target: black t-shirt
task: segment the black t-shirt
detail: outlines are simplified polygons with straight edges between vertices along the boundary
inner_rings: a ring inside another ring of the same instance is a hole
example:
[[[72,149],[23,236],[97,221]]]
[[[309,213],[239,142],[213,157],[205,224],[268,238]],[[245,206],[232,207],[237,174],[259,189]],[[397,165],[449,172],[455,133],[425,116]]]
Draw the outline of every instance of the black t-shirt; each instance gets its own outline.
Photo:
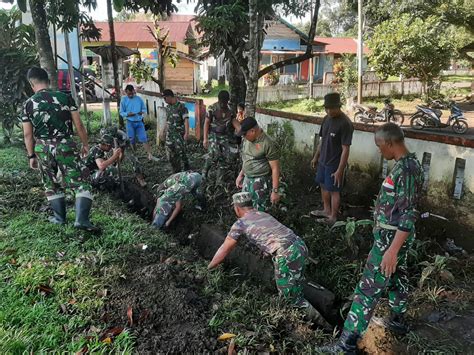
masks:
[[[339,165],[342,152],[342,145],[351,145],[352,141],[353,131],[354,129],[351,121],[343,112],[338,118],[331,118],[330,116],[326,115],[321,126],[319,134],[321,138],[321,145],[319,161],[322,164],[326,166],[335,166]]]

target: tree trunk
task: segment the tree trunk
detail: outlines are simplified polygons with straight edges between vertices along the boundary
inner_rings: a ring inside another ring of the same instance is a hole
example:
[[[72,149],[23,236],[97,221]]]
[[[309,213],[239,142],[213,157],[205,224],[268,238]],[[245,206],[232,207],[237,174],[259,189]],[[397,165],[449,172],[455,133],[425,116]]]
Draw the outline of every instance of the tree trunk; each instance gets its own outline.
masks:
[[[112,10],[112,0],[107,0],[107,10],[109,29],[111,42],[112,60],[113,73],[114,81],[115,93],[117,100],[117,107],[120,114],[121,87],[120,89],[118,67],[118,61],[116,49],[116,42],[115,37],[113,17]],[[124,128],[124,118],[119,115],[119,124],[120,128]]]
[[[257,99],[258,83],[258,74],[260,59],[260,50],[262,42],[263,32],[262,34],[263,24],[263,16],[257,12],[257,0],[249,0],[249,36],[248,49],[245,54],[248,61],[248,71],[246,77],[246,85],[247,89],[246,96],[246,115],[249,117],[255,117]]]
[[[160,86],[160,90],[162,93],[165,88],[164,67],[164,60],[163,53],[164,55],[163,45],[163,41],[159,39],[157,39],[157,69],[158,81]]]
[[[245,78],[238,64],[233,57],[229,57],[229,78],[230,96],[230,100],[232,104],[232,109],[235,113],[237,109],[237,104],[245,101],[246,95],[246,89]]]
[[[47,17],[45,9],[46,7],[45,0],[29,0],[30,8],[35,31],[36,45],[39,54],[40,66],[48,73],[50,81],[51,88],[55,90],[58,88],[58,83],[57,70],[54,57],[48,28]]]

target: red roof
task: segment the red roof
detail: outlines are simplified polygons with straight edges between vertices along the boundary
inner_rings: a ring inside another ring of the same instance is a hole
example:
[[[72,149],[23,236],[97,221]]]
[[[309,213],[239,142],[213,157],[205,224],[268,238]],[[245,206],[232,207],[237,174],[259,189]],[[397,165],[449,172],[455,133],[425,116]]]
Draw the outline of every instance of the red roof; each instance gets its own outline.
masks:
[[[155,42],[153,36],[149,33],[148,26],[153,27],[153,22],[148,21],[146,22],[114,22],[115,37],[117,42],[130,42],[134,43],[143,42]],[[159,21],[159,25],[161,29],[165,30],[169,29],[168,42],[175,42],[184,43],[190,25],[189,21]],[[102,30],[101,33],[101,37],[100,41],[106,42],[110,42],[110,36],[108,22],[95,22],[96,27]]]
[[[344,37],[315,37],[313,42],[317,42],[325,44],[325,53],[340,54],[357,54],[357,39]],[[365,54],[369,53],[368,47],[364,46],[363,51]]]

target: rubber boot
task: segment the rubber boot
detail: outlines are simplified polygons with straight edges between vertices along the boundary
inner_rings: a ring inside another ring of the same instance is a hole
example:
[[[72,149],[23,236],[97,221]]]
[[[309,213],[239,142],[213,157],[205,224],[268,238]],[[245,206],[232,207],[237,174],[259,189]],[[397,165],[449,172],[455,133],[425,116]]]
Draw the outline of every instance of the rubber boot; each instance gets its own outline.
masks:
[[[89,217],[90,212],[92,205],[92,200],[86,197],[76,197],[75,210],[76,208],[76,217],[74,225],[75,228],[88,231],[94,233],[100,233],[101,229],[95,226],[90,222]]]
[[[403,335],[409,332],[409,328],[405,320],[404,314],[396,313],[392,311],[388,317],[372,317],[372,322],[377,325],[386,328],[399,335]]]
[[[355,355],[357,348],[357,342],[361,336],[357,333],[344,330],[341,335],[339,339],[333,344],[327,346],[319,347],[315,349],[316,353],[331,354],[336,354]]]
[[[49,200],[50,205],[53,211],[53,216],[49,216],[49,221],[54,224],[65,224],[66,222],[66,204],[65,197],[60,197]]]
[[[307,304],[303,309],[305,313],[305,318],[322,328],[329,331],[332,330],[332,327],[320,313],[317,309],[315,309],[307,300],[306,302]]]

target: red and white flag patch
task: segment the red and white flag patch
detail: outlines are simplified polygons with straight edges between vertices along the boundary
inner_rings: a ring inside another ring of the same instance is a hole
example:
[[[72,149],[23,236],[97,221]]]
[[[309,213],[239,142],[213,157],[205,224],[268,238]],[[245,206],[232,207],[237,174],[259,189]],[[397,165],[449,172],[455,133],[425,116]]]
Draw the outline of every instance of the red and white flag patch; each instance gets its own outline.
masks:
[[[390,176],[387,176],[383,183],[383,185],[385,188],[392,189],[393,191],[394,187],[394,183],[392,179],[391,180]]]

